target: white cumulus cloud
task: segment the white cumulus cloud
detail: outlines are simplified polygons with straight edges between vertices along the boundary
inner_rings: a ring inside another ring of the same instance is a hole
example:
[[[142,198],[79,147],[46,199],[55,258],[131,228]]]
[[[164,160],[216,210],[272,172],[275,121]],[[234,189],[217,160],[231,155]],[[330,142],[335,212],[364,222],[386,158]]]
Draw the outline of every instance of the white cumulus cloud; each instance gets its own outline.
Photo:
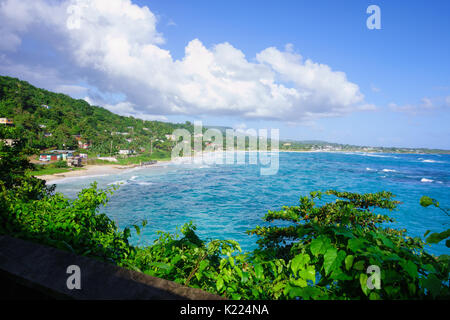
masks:
[[[358,85],[349,81],[344,72],[336,71],[327,65],[304,58],[295,52],[291,43],[283,51],[273,47],[266,48],[250,59],[240,50],[229,43],[220,43],[208,48],[197,38],[186,44],[184,57],[178,60],[174,59],[169,51],[164,48],[165,39],[157,29],[157,18],[148,7],[135,5],[129,0],[74,0],[61,2],[40,0],[0,0],[0,31],[2,35],[0,50],[19,65],[23,61],[15,61],[11,52],[20,50],[24,36],[39,38],[47,50],[51,50],[60,57],[55,63],[64,63],[71,66],[71,75],[74,81],[82,75],[84,81],[104,91],[122,93],[127,100],[115,105],[105,104],[109,109],[125,114],[157,116],[174,114],[199,115],[228,115],[251,119],[272,119],[293,122],[301,122],[322,117],[340,116],[354,111],[374,109],[373,105],[366,103]],[[2,66],[0,61],[0,70],[11,70],[11,64]],[[80,89],[64,82],[65,89]],[[28,64],[40,65],[38,61],[27,61]]]

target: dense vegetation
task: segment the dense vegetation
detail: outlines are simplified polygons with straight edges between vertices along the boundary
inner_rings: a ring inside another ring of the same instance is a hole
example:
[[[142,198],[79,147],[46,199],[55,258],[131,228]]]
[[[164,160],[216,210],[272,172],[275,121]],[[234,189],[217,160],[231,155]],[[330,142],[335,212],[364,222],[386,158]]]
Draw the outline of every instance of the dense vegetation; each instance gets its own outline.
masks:
[[[176,128],[184,128],[192,131],[192,125],[188,121],[184,124],[175,124],[157,121],[146,121],[132,117],[119,116],[101,107],[93,106],[83,100],[77,100],[63,94],[55,93],[42,89],[37,88],[24,81],[8,77],[0,76],[0,117],[6,117],[13,120],[16,127],[19,128],[27,146],[39,150],[50,148],[63,149],[78,149],[78,142],[74,136],[81,135],[83,142],[92,143],[88,151],[94,155],[100,154],[104,155],[115,154],[121,149],[132,149],[138,151],[144,148],[147,152],[151,149],[166,151],[171,150],[171,143],[165,138],[165,134],[171,134]]]
[[[395,209],[398,204],[391,193],[359,194],[333,191],[315,192],[300,198],[299,206],[285,207],[278,211],[269,211],[264,220],[273,224],[254,228],[248,232],[259,236],[259,249],[243,254],[235,241],[214,240],[204,241],[195,234],[195,226],[189,223],[183,226],[177,235],[162,233],[153,245],[145,247],[132,246],[128,240],[132,231],[139,233],[142,226],[131,226],[120,231],[113,221],[99,211],[99,207],[106,204],[113,189],[99,190],[95,184],[81,191],[76,200],[70,200],[47,186],[43,181],[26,173],[32,169],[26,155],[30,152],[23,141],[18,141],[11,147],[0,142],[0,233],[49,245],[190,286],[199,288],[234,299],[449,299],[449,258],[446,254],[436,257],[428,254],[421,239],[408,237],[405,231],[384,227],[393,220],[380,211]],[[427,241],[434,243],[445,240],[448,248],[449,231],[429,235]],[[378,266],[381,272],[381,285],[371,281],[371,274],[367,272],[369,266]],[[16,129],[1,127],[0,137],[14,136]],[[440,206],[436,200],[425,197],[420,201],[423,206]],[[331,197],[337,200],[325,202]]]

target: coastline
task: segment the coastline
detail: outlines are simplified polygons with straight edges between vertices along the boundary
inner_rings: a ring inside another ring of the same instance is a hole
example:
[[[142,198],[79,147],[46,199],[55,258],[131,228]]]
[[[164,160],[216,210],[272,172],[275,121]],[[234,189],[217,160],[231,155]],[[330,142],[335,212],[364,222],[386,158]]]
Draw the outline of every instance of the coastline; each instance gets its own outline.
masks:
[[[44,180],[48,183],[67,178],[96,176],[101,175],[112,175],[120,173],[127,169],[138,168],[143,168],[160,167],[161,165],[174,164],[179,164],[180,162],[176,160],[158,160],[156,164],[145,166],[141,166],[137,164],[125,165],[113,164],[91,165],[87,165],[80,170],[57,173],[49,175],[45,175],[37,176],[37,178]],[[287,153],[362,153],[359,151],[346,151],[324,150],[316,150],[312,151],[308,150],[277,150],[278,152]],[[200,157],[198,154],[191,157],[183,157],[180,159],[186,160],[189,158],[195,159]],[[222,151],[211,151],[207,152],[204,152],[203,155],[208,154],[214,154]],[[368,151],[363,153],[380,153],[378,152],[372,152]],[[252,151],[256,153],[260,151]]]
[[[82,170],[70,171],[62,173],[57,173],[49,175],[45,175],[37,176],[37,178],[44,180],[48,183],[67,178],[82,177],[86,177],[102,175],[113,175],[122,172],[127,169],[138,168],[142,168],[145,166],[135,165],[137,164],[130,165],[108,164],[102,165],[87,165],[82,168]],[[159,161],[155,164],[147,167],[157,166],[171,162],[166,160],[167,161]]]

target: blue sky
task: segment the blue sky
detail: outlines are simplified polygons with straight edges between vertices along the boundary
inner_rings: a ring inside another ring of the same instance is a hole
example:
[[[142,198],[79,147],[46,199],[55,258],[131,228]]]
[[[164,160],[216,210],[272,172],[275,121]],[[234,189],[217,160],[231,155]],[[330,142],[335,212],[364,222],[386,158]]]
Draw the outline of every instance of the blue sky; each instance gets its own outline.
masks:
[[[450,62],[450,32],[450,1],[253,1],[205,1],[199,0],[169,1],[120,0],[133,18],[136,13],[144,20],[133,29],[128,21],[101,7],[83,9],[81,17],[95,17],[95,21],[113,21],[119,25],[104,29],[102,38],[95,38],[91,29],[66,30],[64,16],[73,2],[35,1],[33,11],[11,0],[0,0],[0,16],[6,17],[0,25],[11,45],[0,47],[0,74],[19,77],[41,87],[61,91],[106,107],[115,112],[164,119],[171,121],[202,120],[205,124],[253,128],[279,128],[281,138],[300,139],[316,139],[360,145],[443,148],[450,149]],[[381,8],[381,30],[369,30],[366,26],[366,8],[373,3]],[[237,72],[240,76],[222,76],[216,79],[214,70],[200,74],[195,68],[203,69],[202,60],[209,54],[214,55],[212,64],[222,70]],[[330,69],[316,73],[312,82],[304,80],[314,69],[305,68],[307,58]],[[242,53],[245,58],[237,68],[232,61],[223,61],[219,52]],[[101,41],[123,29],[128,45]],[[301,76],[279,68],[279,61],[300,67]],[[259,88],[261,78],[267,78],[282,89]],[[182,65],[177,63],[187,57],[186,50],[191,50],[194,61]],[[350,86],[351,92],[334,101],[334,96]],[[148,43],[160,51],[149,53],[143,49]],[[249,87],[248,91],[237,94],[243,80]],[[123,55],[111,54],[111,49],[121,53],[124,45],[130,50]],[[50,18],[42,23],[42,17],[60,13],[62,18]],[[96,43],[108,49],[99,53],[95,49]],[[345,72],[345,79],[335,78],[337,72]],[[248,101],[255,101],[255,113],[251,109],[251,103],[243,100],[248,97]],[[169,62],[160,56],[169,53],[171,58]],[[304,94],[307,98],[292,98],[295,94]],[[229,44],[216,51],[216,44]],[[280,100],[271,98],[281,93]],[[127,72],[136,66],[137,72]],[[288,89],[297,90],[293,95]]]

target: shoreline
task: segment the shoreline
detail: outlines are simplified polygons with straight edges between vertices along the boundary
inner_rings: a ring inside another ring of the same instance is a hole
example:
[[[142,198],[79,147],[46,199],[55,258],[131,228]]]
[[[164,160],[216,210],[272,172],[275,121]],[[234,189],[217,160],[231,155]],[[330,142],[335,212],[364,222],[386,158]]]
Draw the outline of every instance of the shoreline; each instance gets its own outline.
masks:
[[[46,181],[47,183],[68,178],[83,177],[88,177],[102,175],[112,175],[123,172],[124,170],[136,168],[143,168],[160,167],[161,165],[174,164],[180,164],[179,158],[178,160],[157,160],[157,163],[152,165],[143,166],[136,164],[127,165],[113,164],[106,164],[86,165],[80,170],[71,171],[47,175],[35,176],[38,178]],[[310,151],[308,150],[277,150],[278,152],[289,153],[381,153],[379,152],[344,151],[318,150]],[[193,158],[190,161],[200,158],[199,154],[191,157],[182,157],[181,163],[182,163],[189,158]],[[214,154],[222,151],[209,151],[202,154]],[[398,153],[401,154],[411,154],[424,155],[420,153]],[[242,150],[236,150],[236,152],[242,152]],[[269,150],[266,152],[275,152]],[[260,152],[258,151],[249,151],[252,152]]]
[[[165,160],[163,161],[158,161],[156,164],[148,166],[141,166],[136,164],[128,165],[111,164],[95,165],[88,165],[84,166],[81,170],[70,171],[61,173],[57,173],[48,175],[35,176],[38,178],[44,180],[48,183],[68,178],[85,177],[89,177],[101,175],[112,175],[123,172],[128,169],[138,168],[153,167],[157,167],[162,164],[166,164],[171,161]]]

